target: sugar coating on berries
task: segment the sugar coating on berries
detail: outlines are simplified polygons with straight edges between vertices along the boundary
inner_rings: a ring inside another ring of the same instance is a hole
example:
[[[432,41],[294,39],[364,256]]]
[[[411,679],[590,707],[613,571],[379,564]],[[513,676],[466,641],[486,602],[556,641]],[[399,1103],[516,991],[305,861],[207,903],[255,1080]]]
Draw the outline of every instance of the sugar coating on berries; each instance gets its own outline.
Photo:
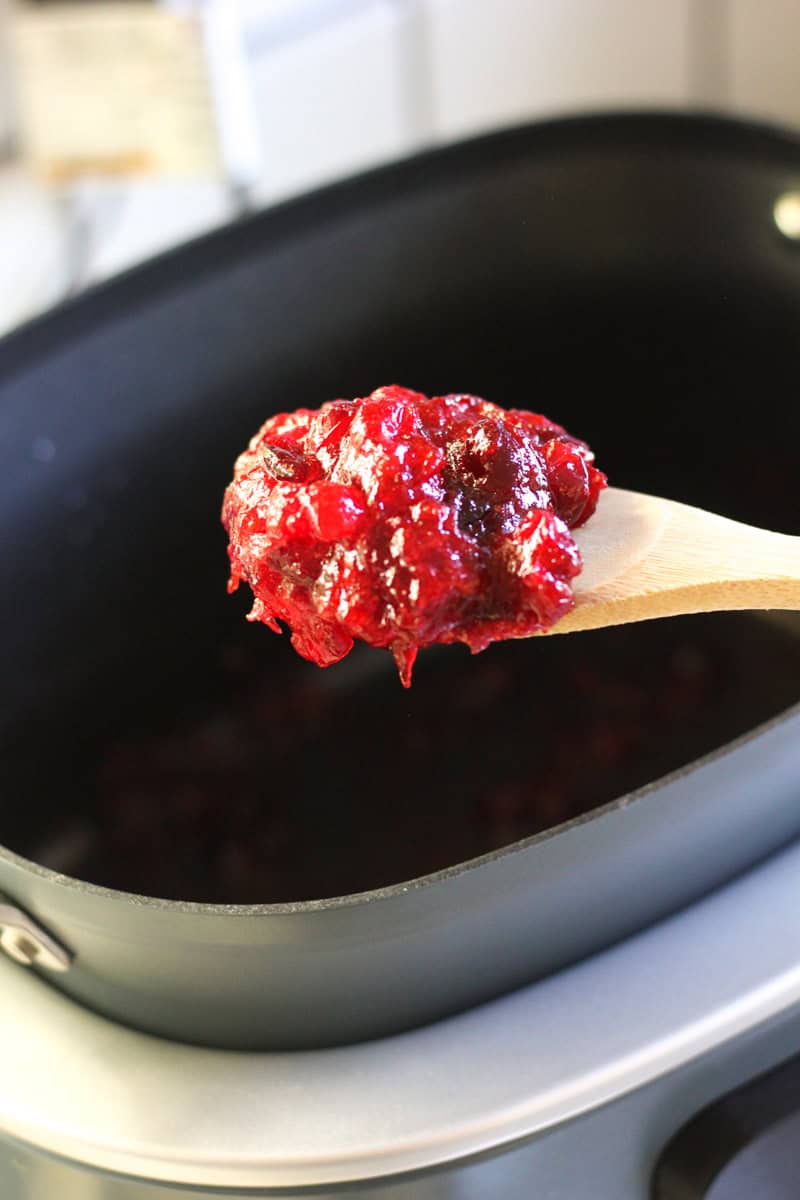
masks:
[[[404,686],[409,686],[418,649],[436,643],[464,642],[476,654],[494,641],[544,632],[574,606],[571,583],[581,570],[580,554],[570,531],[591,517],[605,481],[588,446],[542,415],[520,409],[506,409],[467,393],[433,397],[390,385],[365,397],[272,416],[238,459],[223,502],[222,520],[229,536],[230,592],[244,579],[255,597],[249,620],[262,621],[277,633],[285,623],[297,653],[323,667],[343,659],[357,639],[392,651]]]

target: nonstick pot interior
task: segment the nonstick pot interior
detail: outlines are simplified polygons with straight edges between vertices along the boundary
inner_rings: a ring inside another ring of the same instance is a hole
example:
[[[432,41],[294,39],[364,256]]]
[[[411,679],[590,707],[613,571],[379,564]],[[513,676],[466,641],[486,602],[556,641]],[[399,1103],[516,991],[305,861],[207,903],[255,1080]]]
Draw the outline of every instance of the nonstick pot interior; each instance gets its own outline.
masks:
[[[631,931],[720,882],[798,832],[796,712],[710,762],[619,804],[612,791],[529,828],[514,824],[511,800],[483,842],[444,845],[428,879],[414,883],[401,859],[392,878],[356,877],[371,893],[330,900],[332,884],[274,907],[208,907],[177,876],[176,903],[97,888],[36,863],[44,829],[85,832],[89,779],[77,765],[84,747],[114,743],[118,777],[148,737],[213,683],[247,690],[247,664],[257,659],[266,744],[304,724],[306,740],[264,784],[286,806],[302,791],[303,818],[335,846],[343,824],[369,857],[369,836],[420,837],[395,811],[383,822],[380,807],[390,775],[446,812],[451,828],[461,813],[448,762],[436,762],[435,787],[410,773],[395,732],[433,696],[449,758],[483,743],[509,656],[527,665],[509,700],[535,724],[550,695],[537,678],[536,646],[498,648],[472,663],[455,649],[430,658],[405,709],[373,655],[324,673],[293,660],[285,640],[243,625],[243,604],[225,595],[225,546],[217,512],[234,456],[266,414],[399,382],[431,392],[464,390],[545,412],[591,442],[613,483],[683,499],[753,523],[799,533],[800,508],[794,495],[800,415],[791,391],[799,360],[800,257],[774,228],[773,202],[800,181],[800,150],[788,137],[720,121],[651,117],[562,122],[499,135],[413,160],[255,217],[143,268],[17,334],[0,346],[0,556],[3,578],[0,840],[0,888],[47,924],[77,955],[58,985],[106,1013],[174,1037],[233,1046],[324,1044],[408,1027],[516,986]],[[684,763],[796,702],[795,640],[736,616],[674,636],[718,647],[694,723],[711,741],[685,743]],[[314,737],[314,720],[335,720],[344,756],[358,756],[369,708],[371,741],[386,739],[355,793],[332,786],[331,743]],[[663,630],[614,631],[596,663],[625,655],[664,669]],[[737,646],[746,715],[716,728],[714,690]],[[556,676],[562,652],[580,676],[580,639],[543,646]],[[564,724],[583,711],[566,686],[559,700]],[[526,737],[519,723],[504,751],[504,766]],[[670,767],[653,745],[651,779]],[[123,791],[126,815],[137,812],[135,791]],[[446,721],[448,694],[463,730]]]

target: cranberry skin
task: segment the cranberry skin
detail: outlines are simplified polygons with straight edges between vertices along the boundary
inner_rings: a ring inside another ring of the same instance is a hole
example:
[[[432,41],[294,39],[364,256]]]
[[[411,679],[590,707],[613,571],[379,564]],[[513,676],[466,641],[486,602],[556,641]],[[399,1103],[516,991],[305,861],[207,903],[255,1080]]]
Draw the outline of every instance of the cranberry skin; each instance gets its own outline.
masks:
[[[571,582],[580,570],[580,556],[569,530],[590,517],[606,479],[594,466],[590,449],[544,416],[525,410],[507,410],[467,393],[433,398],[393,385],[356,400],[336,400],[318,409],[279,414],[268,420],[238,460],[224,500],[222,518],[228,533],[232,591],[243,578],[255,593],[250,617],[279,632],[281,621],[290,627],[293,647],[304,657],[324,666],[344,658],[356,638],[393,651],[403,683],[408,687],[417,650],[430,644],[463,641],[476,653],[494,641],[544,631],[573,606]]]

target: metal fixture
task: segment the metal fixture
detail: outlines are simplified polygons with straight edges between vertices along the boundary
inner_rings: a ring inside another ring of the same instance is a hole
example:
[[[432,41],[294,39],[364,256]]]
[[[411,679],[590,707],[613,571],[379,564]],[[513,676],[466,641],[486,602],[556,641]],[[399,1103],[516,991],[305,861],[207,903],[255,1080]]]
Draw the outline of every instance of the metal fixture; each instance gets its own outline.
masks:
[[[782,235],[792,241],[800,241],[800,189],[784,192],[776,201],[773,208],[773,216],[775,224]]]
[[[68,970],[72,960],[71,954],[24,912],[0,895],[0,948],[12,959],[25,966],[40,966],[50,971],[63,972]]]

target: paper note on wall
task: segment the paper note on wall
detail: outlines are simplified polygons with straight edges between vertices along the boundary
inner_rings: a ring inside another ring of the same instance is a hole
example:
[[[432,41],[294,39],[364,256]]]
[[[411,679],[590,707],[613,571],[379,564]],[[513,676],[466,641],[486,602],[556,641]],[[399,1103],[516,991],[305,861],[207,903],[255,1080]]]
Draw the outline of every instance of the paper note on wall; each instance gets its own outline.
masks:
[[[65,3],[39,8],[21,6],[17,12],[15,33],[22,147],[32,167],[53,181],[63,181],[86,175],[150,175],[207,176],[221,172],[221,161],[201,24],[191,13],[170,11],[145,0],[129,0],[108,4]]]

